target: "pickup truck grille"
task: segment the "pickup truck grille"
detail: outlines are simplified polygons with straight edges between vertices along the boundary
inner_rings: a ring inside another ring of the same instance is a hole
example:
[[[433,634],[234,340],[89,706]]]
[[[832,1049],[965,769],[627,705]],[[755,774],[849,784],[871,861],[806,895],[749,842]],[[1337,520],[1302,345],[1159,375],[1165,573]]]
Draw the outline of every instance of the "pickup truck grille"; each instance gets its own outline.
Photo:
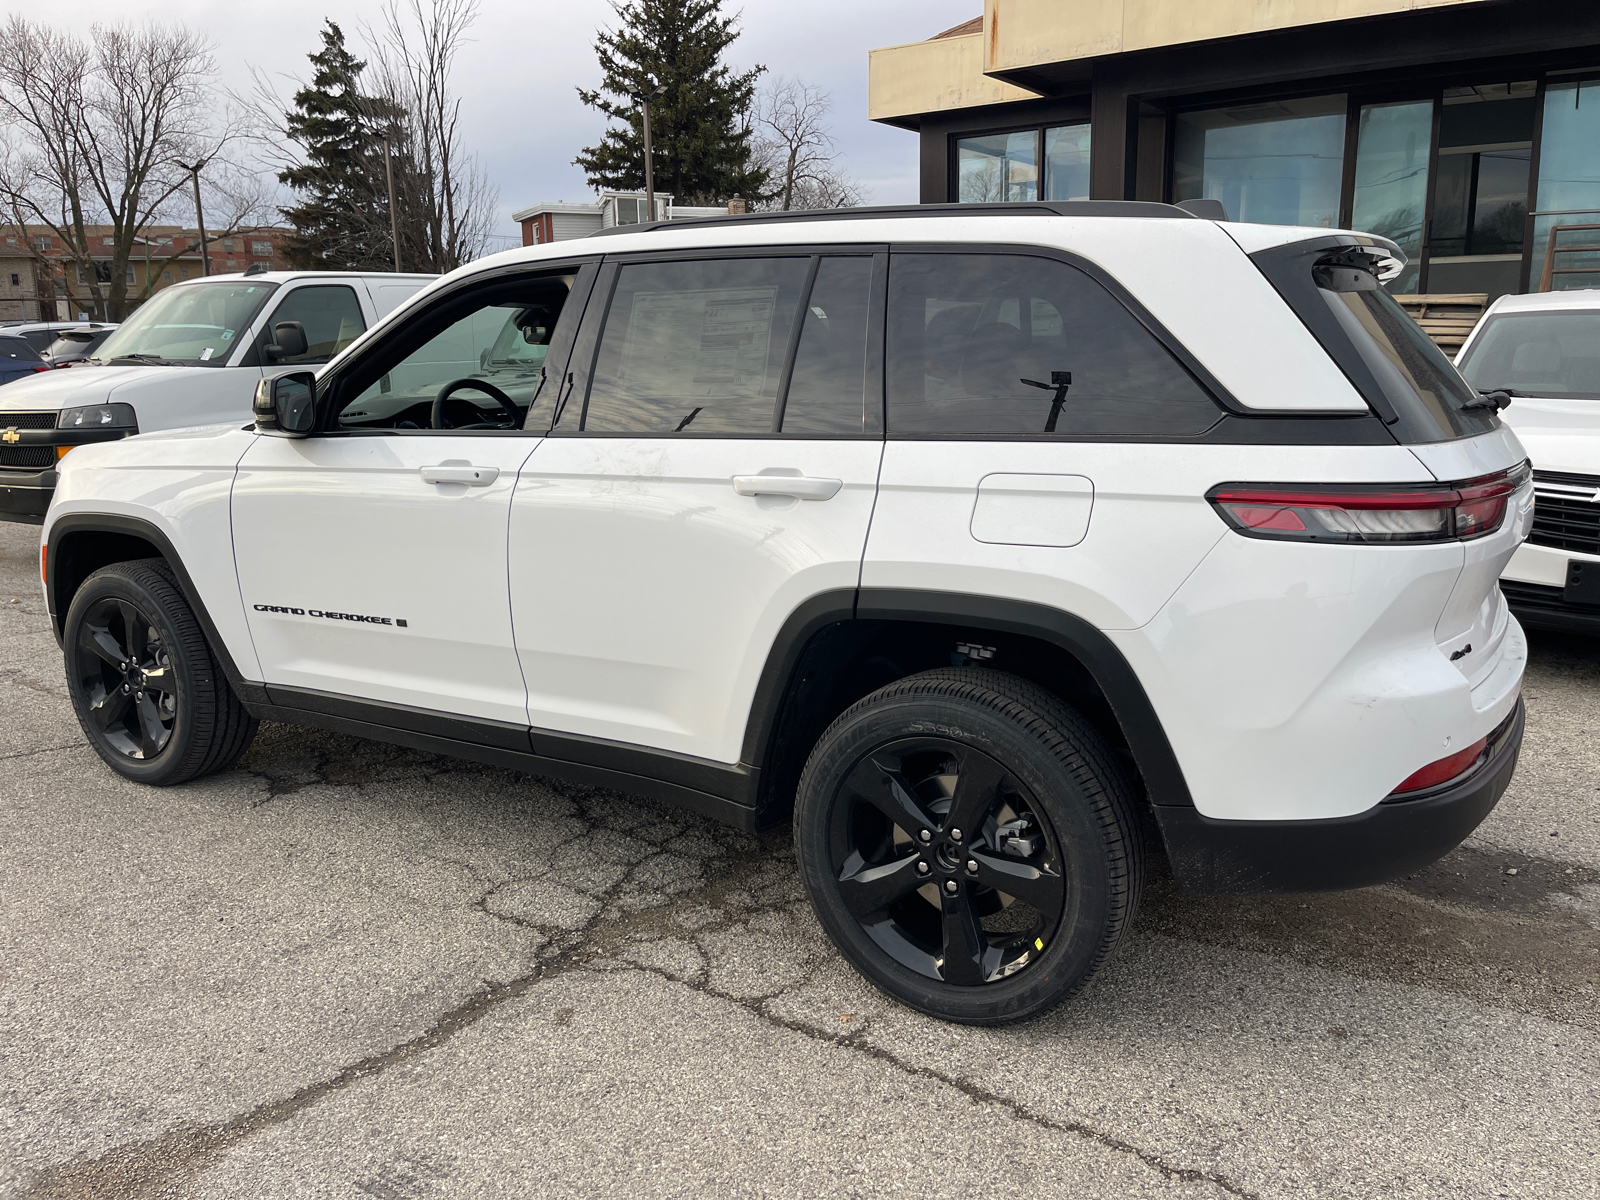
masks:
[[[1535,508],[1533,529],[1529,539],[1532,543],[1580,553],[1600,554],[1600,476],[1540,471],[1534,471],[1535,490]]]
[[[54,428],[57,420],[57,413],[49,411],[11,412],[0,411],[0,430],[7,428],[15,428],[19,430],[33,430]]]
[[[56,449],[52,446],[34,446],[18,447],[0,446],[0,469],[22,469],[41,470],[53,466],[56,461]]]

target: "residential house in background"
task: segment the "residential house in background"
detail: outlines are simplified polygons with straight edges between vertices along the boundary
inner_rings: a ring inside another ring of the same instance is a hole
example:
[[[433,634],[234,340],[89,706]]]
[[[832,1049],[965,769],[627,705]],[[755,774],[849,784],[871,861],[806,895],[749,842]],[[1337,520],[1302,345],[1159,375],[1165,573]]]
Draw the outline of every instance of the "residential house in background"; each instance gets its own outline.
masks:
[[[112,229],[95,225],[88,228],[95,280],[68,254],[63,243],[47,226],[29,226],[21,230],[14,226],[0,227],[0,319],[45,320],[71,320],[84,311],[73,304],[91,292],[91,282],[108,282],[112,266]],[[136,243],[126,268],[124,287],[134,301],[173,283],[203,275],[199,230],[172,225],[149,227]],[[279,243],[291,230],[272,227],[207,240],[212,274],[238,273],[257,265],[269,270],[285,270]]]
[[[919,133],[923,202],[1050,199],[1220,200],[1235,221],[1360,228],[1392,238],[1405,249],[1411,264],[1391,288],[1399,293],[1502,293],[1600,286],[1600,137],[1600,4],[1553,0],[1209,0],[985,0],[983,15],[929,39],[870,52],[869,116]]]

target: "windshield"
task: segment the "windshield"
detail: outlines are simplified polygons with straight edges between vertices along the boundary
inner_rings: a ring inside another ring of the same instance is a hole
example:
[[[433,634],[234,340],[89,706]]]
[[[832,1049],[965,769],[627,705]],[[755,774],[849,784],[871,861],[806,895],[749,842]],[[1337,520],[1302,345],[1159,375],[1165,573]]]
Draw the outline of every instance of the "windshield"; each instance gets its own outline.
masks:
[[[129,359],[211,366],[221,366],[277,284],[273,283],[232,281],[200,283],[164,289],[143,305],[106,340],[94,358],[103,363]]]
[[[1600,399],[1600,310],[1515,313],[1491,316],[1460,365],[1463,373],[1476,389],[1505,389],[1524,396],[1563,399]]]

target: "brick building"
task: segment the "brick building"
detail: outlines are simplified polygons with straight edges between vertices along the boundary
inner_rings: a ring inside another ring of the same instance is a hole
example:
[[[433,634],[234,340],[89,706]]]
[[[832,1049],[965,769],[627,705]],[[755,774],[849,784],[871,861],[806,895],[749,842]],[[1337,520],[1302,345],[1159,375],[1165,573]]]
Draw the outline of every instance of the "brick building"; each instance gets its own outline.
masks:
[[[89,310],[77,304],[93,293],[93,283],[107,281],[112,267],[112,229],[108,226],[91,226],[86,229],[96,278],[92,280],[59,238],[47,226],[0,226],[0,320],[72,319]],[[198,230],[174,225],[150,225],[135,243],[124,276],[125,293],[135,305],[149,294],[171,284],[204,275]],[[257,264],[268,270],[285,270],[279,246],[289,229],[271,227],[208,237],[207,254],[212,275],[242,272]]]

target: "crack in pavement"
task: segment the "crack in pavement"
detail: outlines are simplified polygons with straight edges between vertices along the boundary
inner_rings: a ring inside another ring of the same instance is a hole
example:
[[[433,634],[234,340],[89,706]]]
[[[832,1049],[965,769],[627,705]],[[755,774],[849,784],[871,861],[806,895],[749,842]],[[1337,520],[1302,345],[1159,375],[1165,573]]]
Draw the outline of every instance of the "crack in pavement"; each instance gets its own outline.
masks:
[[[42,754],[58,752],[75,749],[82,747],[84,743],[76,742],[57,746],[44,747],[30,750],[0,754],[0,761],[24,758]]]
[[[831,1034],[773,1012],[768,1006],[814,982],[830,951],[809,955],[799,978],[774,989],[743,997],[711,983],[706,951],[697,945],[703,967],[694,981],[618,955],[662,937],[707,936],[740,928],[762,915],[784,913],[804,903],[794,892],[795,879],[786,836],[766,835],[753,852],[734,860],[721,853],[707,858],[704,881],[665,902],[625,912],[617,905],[644,868],[667,853],[658,847],[642,857],[597,896],[598,910],[577,930],[490,909],[490,897],[514,881],[493,882],[472,905],[486,915],[550,939],[536,951],[537,965],[523,974],[482,987],[414,1038],[349,1064],[335,1074],[217,1125],[181,1125],[152,1140],[126,1144],[44,1170],[27,1193],[29,1200],[162,1200],[183,1195],[187,1185],[250,1136],[288,1121],[327,1098],[437,1048],[544,981],[572,973],[650,973],[744,1009],[768,1025],[860,1053],[913,1077],[944,1084],[1011,1117],[1060,1134],[1087,1139],[1115,1152],[1127,1154],[1174,1181],[1212,1184],[1230,1195],[1253,1200],[1255,1195],[1221,1174],[1179,1166],[1089,1124],[1050,1117],[963,1078],[907,1062],[866,1040],[871,1022],[844,1034]],[[604,792],[559,784],[554,789],[594,821],[583,800]],[[776,884],[780,896],[764,904],[758,897]],[[595,833],[593,826],[558,845]],[[781,877],[774,880],[773,868],[781,863]],[[707,909],[723,915],[705,919]]]

